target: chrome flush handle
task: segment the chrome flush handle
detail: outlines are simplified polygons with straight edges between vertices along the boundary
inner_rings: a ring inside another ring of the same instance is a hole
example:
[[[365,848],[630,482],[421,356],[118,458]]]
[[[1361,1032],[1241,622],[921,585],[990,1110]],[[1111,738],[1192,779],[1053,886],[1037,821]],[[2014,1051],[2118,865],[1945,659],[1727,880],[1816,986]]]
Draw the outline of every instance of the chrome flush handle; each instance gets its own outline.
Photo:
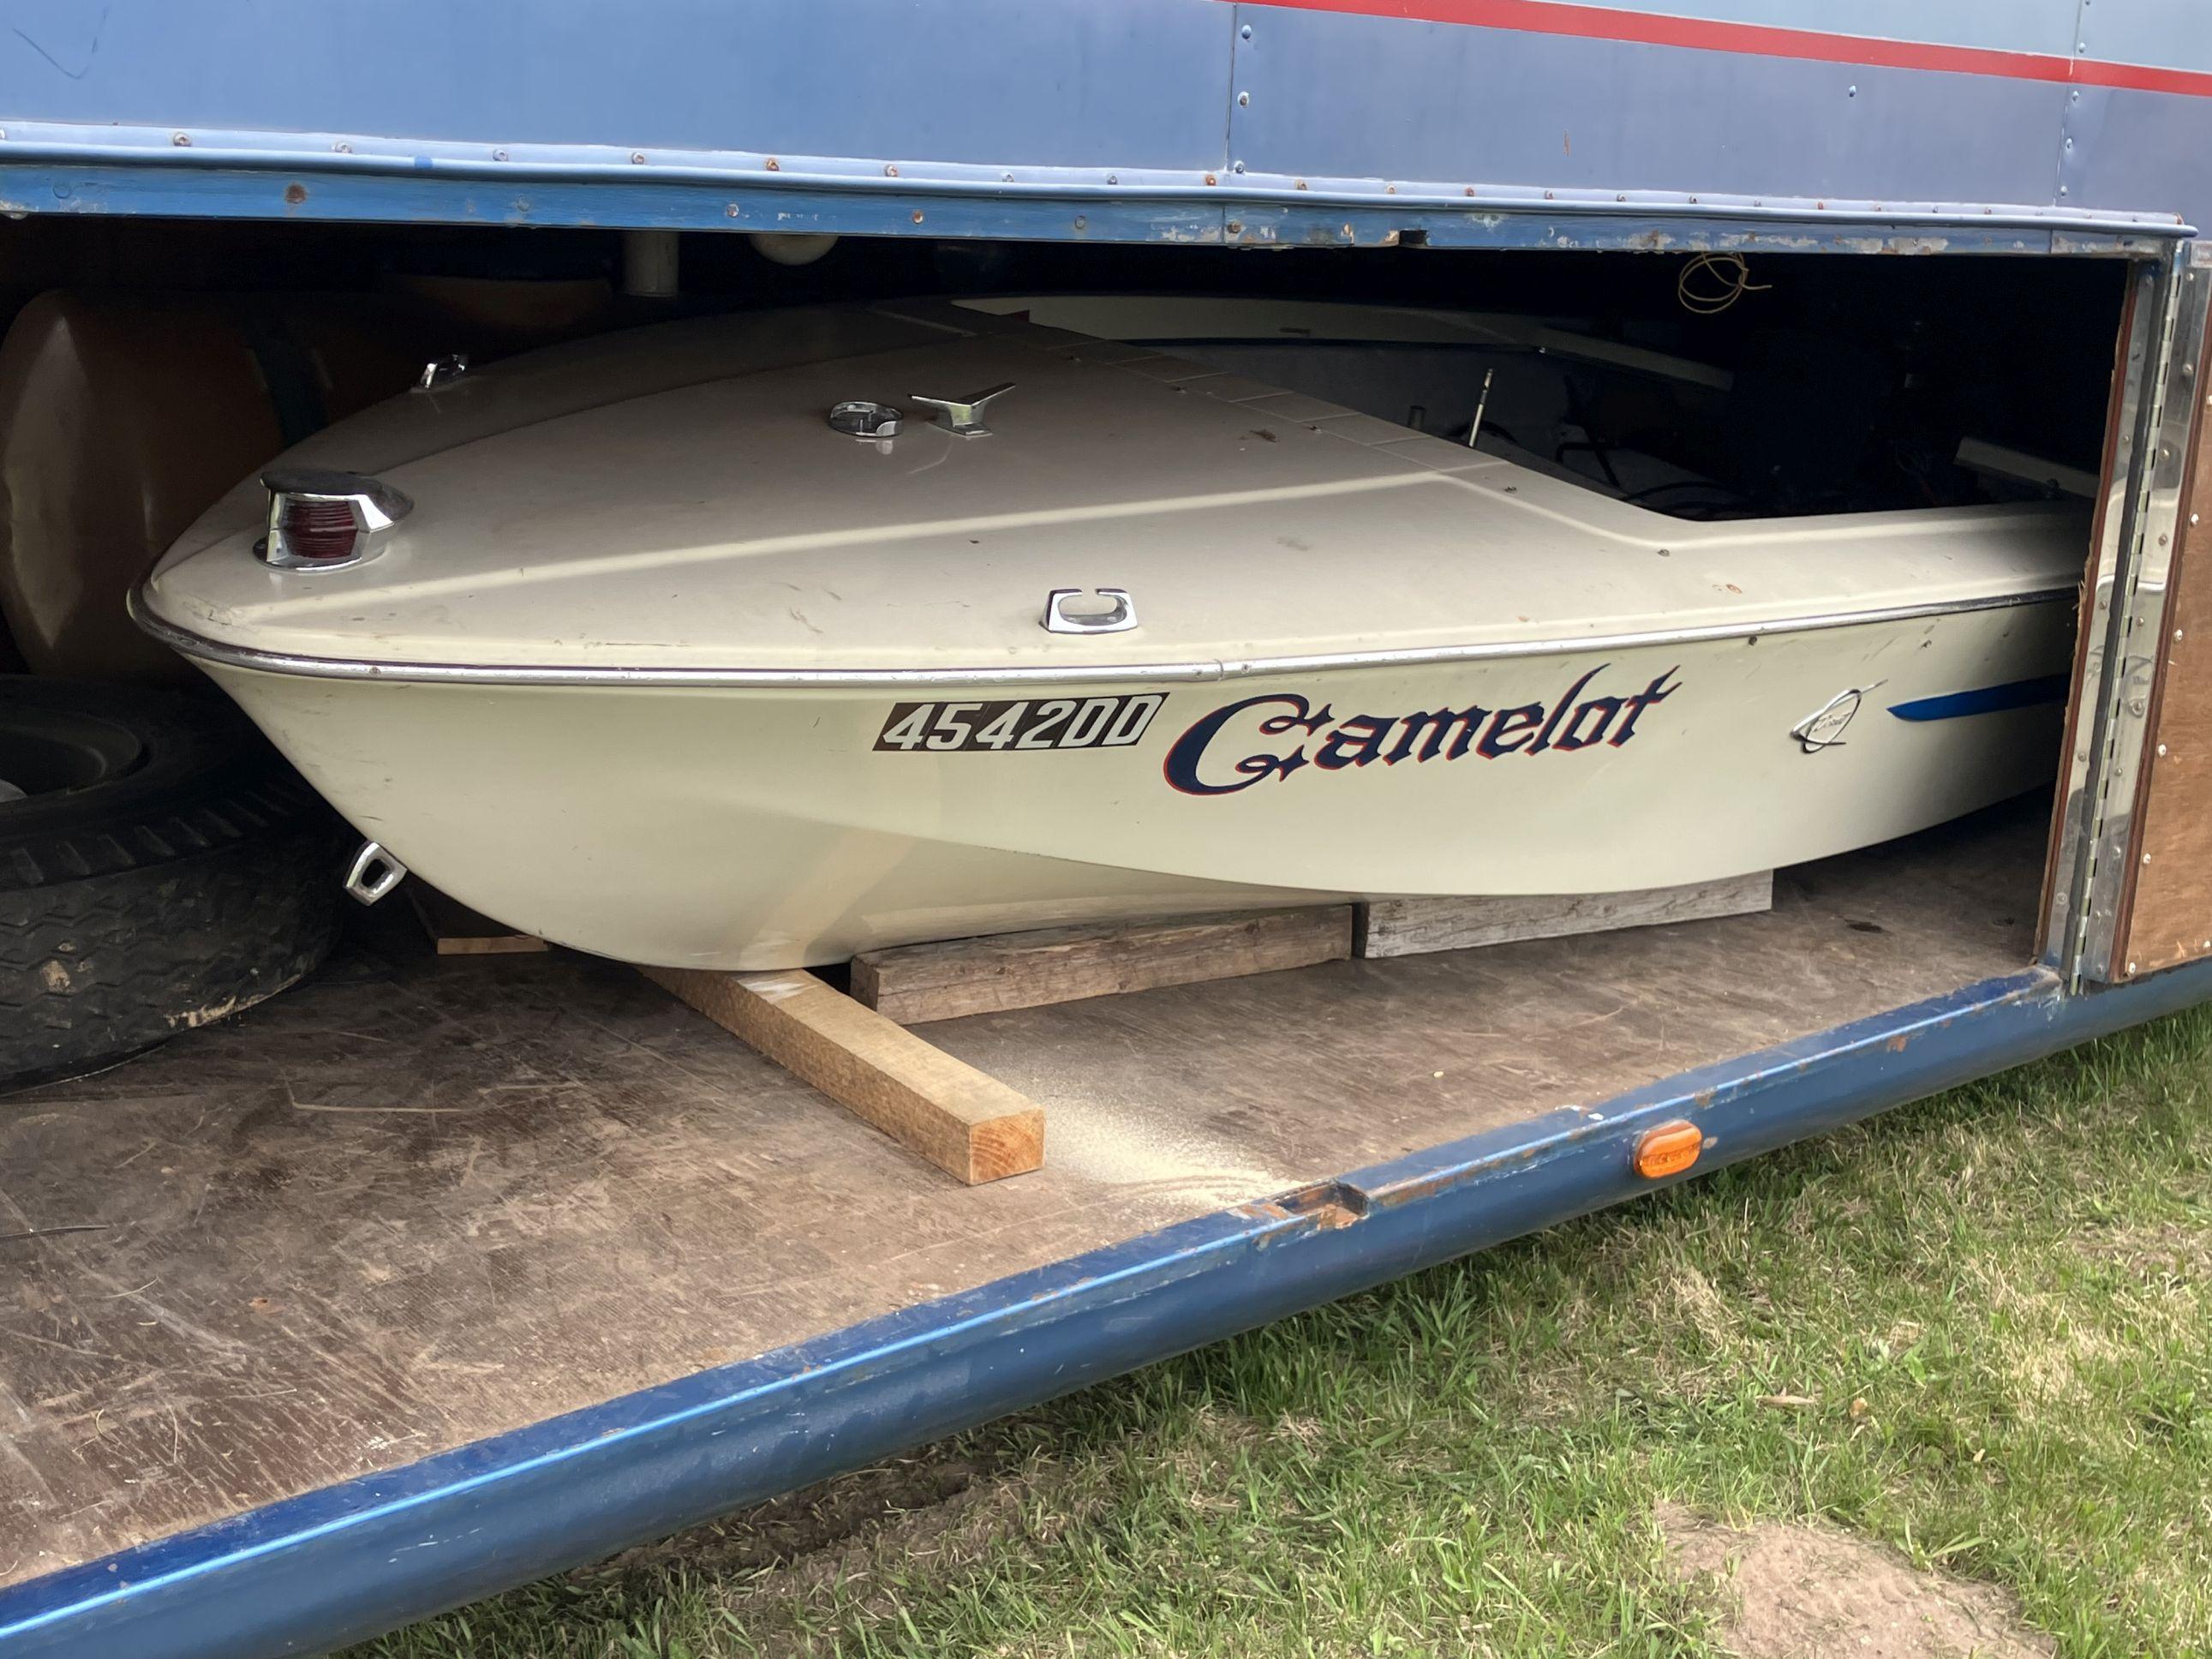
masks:
[[[1139,625],[1130,594],[1118,586],[1095,589],[1095,599],[1109,602],[1103,611],[1086,603],[1085,609],[1071,609],[1070,601],[1091,601],[1094,596],[1080,589],[1054,589],[1048,592],[1041,624],[1048,632],[1069,635],[1103,635],[1133,630]]]
[[[833,430],[865,440],[885,441],[896,436],[901,425],[902,413],[896,407],[867,400],[851,400],[834,404],[828,415],[828,423]]]

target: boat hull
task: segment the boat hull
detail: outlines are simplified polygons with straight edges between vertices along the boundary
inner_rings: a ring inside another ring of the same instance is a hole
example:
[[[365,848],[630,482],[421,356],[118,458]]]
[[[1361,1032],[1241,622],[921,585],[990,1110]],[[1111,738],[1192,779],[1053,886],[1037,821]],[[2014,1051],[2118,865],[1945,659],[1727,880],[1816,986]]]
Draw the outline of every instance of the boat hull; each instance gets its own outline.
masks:
[[[2074,607],[2047,599],[1717,638],[1686,636],[1453,659],[1320,664],[1149,683],[1133,669],[1085,684],[962,679],[727,684],[642,677],[587,685],[270,672],[221,659],[203,664],[343,814],[434,885],[507,924],[582,950],[640,963],[750,969],[829,963],[872,947],[1028,927],[1346,896],[1570,894],[1664,887],[1797,863],[1901,836],[2037,786],[2055,769]]]

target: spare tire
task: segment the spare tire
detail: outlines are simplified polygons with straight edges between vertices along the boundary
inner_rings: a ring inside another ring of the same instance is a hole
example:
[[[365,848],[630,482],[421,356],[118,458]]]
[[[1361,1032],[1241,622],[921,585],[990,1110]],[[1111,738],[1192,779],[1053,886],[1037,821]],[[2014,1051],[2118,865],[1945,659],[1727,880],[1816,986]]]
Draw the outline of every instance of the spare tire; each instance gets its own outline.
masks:
[[[236,711],[212,696],[24,677],[0,677],[0,1091],[94,1069],[250,1006],[290,985],[319,964],[333,939],[343,825]]]

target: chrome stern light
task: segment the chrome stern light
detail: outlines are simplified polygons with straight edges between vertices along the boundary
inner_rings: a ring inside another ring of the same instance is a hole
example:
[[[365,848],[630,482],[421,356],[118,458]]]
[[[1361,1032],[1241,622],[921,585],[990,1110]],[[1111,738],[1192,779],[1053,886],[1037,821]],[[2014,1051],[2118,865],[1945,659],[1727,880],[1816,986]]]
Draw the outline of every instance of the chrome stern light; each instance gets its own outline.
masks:
[[[266,532],[254,549],[265,563],[285,569],[329,570],[356,566],[380,551],[398,523],[412,510],[413,503],[404,493],[375,478],[349,471],[306,467],[275,467],[264,472],[260,479],[270,497]]]

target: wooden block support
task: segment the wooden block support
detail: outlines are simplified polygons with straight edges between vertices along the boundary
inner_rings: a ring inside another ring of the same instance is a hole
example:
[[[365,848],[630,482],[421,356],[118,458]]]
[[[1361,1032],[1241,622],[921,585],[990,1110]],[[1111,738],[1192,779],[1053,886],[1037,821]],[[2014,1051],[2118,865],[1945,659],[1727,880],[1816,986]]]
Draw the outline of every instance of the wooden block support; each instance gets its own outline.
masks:
[[[544,952],[550,949],[546,940],[515,932],[472,909],[416,878],[410,878],[405,889],[415,913],[439,955],[474,955]]]
[[[1765,911],[1772,908],[1772,872],[1761,872],[1723,880],[1624,893],[1504,897],[1404,898],[1372,901],[1359,907],[1358,955],[1384,957]]]
[[[960,1180],[974,1185],[1036,1170],[1042,1162],[1044,1115],[1028,1097],[907,1031],[803,970],[749,973],[646,967],[648,977],[805,1082]]]
[[[1352,954],[1354,906],[1339,905],[1199,917],[1154,924],[1071,927],[881,950],[857,956],[853,963],[853,996],[893,1021],[905,1024],[1300,967],[1348,957]]]

